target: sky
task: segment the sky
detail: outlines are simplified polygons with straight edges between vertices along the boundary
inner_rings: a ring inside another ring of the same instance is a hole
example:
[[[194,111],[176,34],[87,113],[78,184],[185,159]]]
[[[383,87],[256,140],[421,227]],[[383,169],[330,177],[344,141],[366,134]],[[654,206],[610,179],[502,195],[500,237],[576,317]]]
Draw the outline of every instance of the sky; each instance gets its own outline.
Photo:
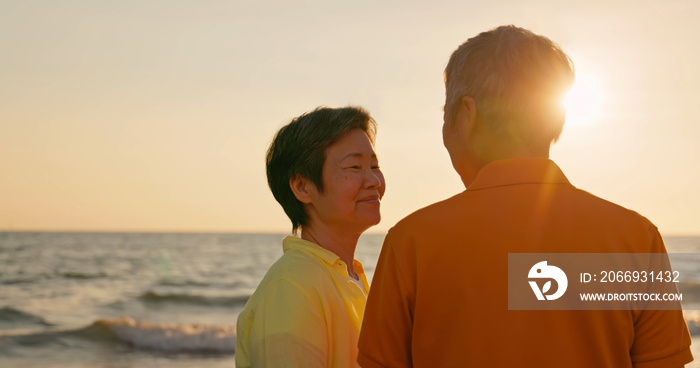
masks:
[[[570,55],[576,66],[579,100],[572,105],[564,132],[550,155],[575,186],[645,215],[666,235],[700,235],[700,143],[700,74],[696,68],[700,63],[700,2],[693,0],[490,1],[214,1],[210,0],[30,1],[0,0],[0,230],[99,231],[290,232],[290,222],[267,188],[264,169],[264,154],[275,132],[295,116],[319,106],[363,105],[379,124],[376,148],[387,183],[382,222],[369,232],[384,232],[408,213],[465,190],[442,144],[443,70],[452,51],[469,37],[503,24],[516,24],[553,39]]]

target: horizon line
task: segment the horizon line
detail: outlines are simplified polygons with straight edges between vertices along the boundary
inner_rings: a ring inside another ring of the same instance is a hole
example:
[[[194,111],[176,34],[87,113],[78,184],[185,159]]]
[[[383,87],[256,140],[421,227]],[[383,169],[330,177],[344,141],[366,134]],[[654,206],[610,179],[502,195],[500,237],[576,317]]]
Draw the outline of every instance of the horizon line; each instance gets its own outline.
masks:
[[[178,230],[170,230],[156,229],[140,230],[134,229],[128,230],[120,229],[0,229],[0,233],[101,233],[105,234],[110,233],[116,234],[120,233],[127,234],[229,234],[252,235],[294,235],[291,231],[273,230],[263,230],[259,231],[247,230]],[[661,236],[672,237],[700,237],[700,233],[692,233],[674,232],[664,233],[660,232]],[[362,235],[386,235],[389,229],[384,230],[372,230],[364,232]]]

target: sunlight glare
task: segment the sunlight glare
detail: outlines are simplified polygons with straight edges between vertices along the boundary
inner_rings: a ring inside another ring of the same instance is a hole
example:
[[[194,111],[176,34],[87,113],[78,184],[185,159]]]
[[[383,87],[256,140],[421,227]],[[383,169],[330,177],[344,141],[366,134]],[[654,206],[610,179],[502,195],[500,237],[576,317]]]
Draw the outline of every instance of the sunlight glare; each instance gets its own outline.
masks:
[[[586,125],[596,120],[600,106],[601,96],[595,79],[590,75],[577,73],[575,82],[571,89],[565,98],[566,116],[566,124],[575,125]]]

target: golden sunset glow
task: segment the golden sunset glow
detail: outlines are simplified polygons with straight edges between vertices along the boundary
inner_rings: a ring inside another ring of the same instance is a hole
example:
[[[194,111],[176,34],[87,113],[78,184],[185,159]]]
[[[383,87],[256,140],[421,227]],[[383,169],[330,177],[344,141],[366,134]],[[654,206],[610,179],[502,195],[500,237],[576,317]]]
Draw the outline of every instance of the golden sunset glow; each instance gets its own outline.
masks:
[[[575,185],[648,216],[664,234],[700,234],[700,194],[694,184],[700,182],[700,170],[690,170],[686,163],[700,161],[697,91],[700,60],[700,1],[649,2],[592,0],[575,6],[550,0],[482,2],[476,14],[472,2],[370,1],[334,3],[321,1],[86,1],[70,3],[39,0],[7,2],[0,15],[0,230],[84,230],[288,232],[289,220],[269,191],[265,174],[265,152],[275,132],[292,118],[321,105],[336,107],[353,104],[366,108],[378,123],[376,149],[388,186],[382,205],[382,223],[369,231],[384,232],[409,213],[464,190],[464,185],[453,169],[441,136],[445,92],[442,74],[452,52],[467,39],[499,25],[514,24],[551,38],[574,60],[577,80],[566,100],[567,123],[550,156]]]

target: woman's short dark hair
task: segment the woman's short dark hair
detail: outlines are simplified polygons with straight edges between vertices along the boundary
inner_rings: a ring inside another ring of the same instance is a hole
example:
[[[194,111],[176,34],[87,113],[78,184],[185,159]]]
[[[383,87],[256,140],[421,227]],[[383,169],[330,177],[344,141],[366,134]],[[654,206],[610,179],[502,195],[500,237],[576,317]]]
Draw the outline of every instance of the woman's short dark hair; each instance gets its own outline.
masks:
[[[307,225],[308,215],[305,211],[304,204],[296,198],[290,187],[290,179],[298,174],[312,181],[321,193],[323,190],[322,170],[326,157],[326,149],[351,130],[358,129],[363,130],[373,145],[376,134],[376,123],[369,113],[360,107],[349,106],[341,108],[320,107],[295,118],[277,132],[266,154],[266,168],[268,184],[275,198],[280,204],[291,221],[293,233],[303,225]]]

